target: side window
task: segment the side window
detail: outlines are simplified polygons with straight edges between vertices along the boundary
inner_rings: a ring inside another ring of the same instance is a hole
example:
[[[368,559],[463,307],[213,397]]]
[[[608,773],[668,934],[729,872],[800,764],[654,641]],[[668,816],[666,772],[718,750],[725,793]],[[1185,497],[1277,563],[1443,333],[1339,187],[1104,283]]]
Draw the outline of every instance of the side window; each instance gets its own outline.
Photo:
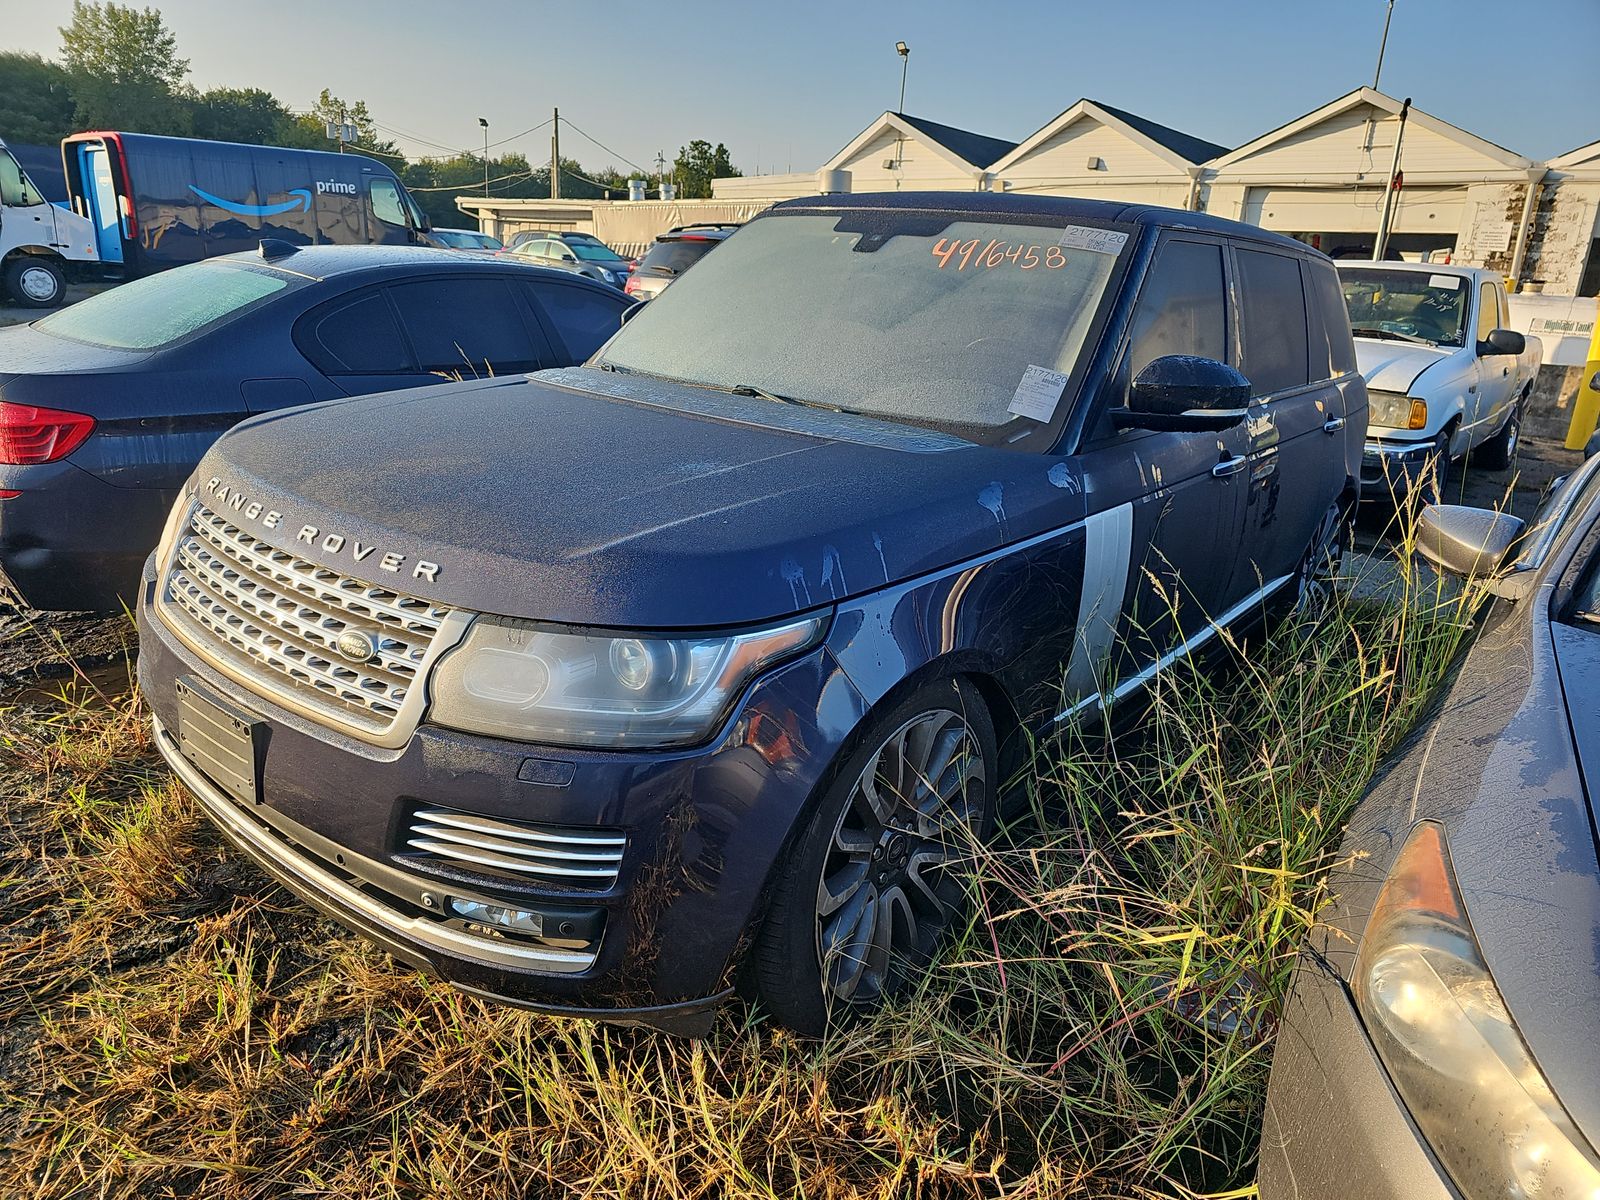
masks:
[[[413,373],[415,368],[390,304],[381,291],[374,289],[332,307],[313,317],[309,332],[310,344],[303,347],[314,364],[328,374],[380,374]]]
[[[575,363],[586,361],[620,326],[622,313],[632,304],[621,296],[614,298],[592,288],[540,282],[525,285],[531,291]]]
[[[1227,362],[1226,298],[1221,246],[1214,244],[1171,240],[1162,247],[1139,296],[1130,334],[1126,376],[1129,382],[1154,359],[1171,354],[1197,355]]]
[[[1301,386],[1309,382],[1306,307],[1297,257],[1236,247],[1242,350],[1241,370],[1251,382],[1253,393],[1259,396]]]
[[[0,147],[0,203],[6,206],[29,207],[41,203],[41,199],[30,189],[18,163],[8,152]]]
[[[407,223],[405,210],[398,187],[392,179],[374,178],[367,183],[373,213],[381,221],[388,224],[404,227]]]
[[[1324,262],[1302,259],[1301,266],[1310,322],[1310,373],[1313,380],[1331,378],[1355,371],[1356,363],[1347,305],[1334,268]]]
[[[459,374],[462,378],[539,369],[541,347],[525,323],[509,284],[500,278],[442,278],[395,285],[389,289],[423,371]]]
[[[1496,291],[1492,284],[1484,283],[1480,285],[1479,307],[1476,336],[1479,342],[1485,341],[1492,330],[1498,327],[1499,318]]]

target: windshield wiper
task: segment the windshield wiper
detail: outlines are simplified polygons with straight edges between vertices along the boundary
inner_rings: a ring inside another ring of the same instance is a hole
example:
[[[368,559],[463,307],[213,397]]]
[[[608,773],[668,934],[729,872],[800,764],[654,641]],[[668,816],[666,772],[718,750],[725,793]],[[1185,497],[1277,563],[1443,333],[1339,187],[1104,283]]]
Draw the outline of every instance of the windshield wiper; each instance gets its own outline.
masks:
[[[1432,346],[1438,345],[1433,340],[1423,337],[1375,327],[1352,327],[1352,333],[1358,336],[1370,336],[1382,339],[1398,340],[1410,343]]]
[[[774,393],[752,385],[740,384],[728,389],[731,394],[759,398],[778,403],[826,410],[842,414],[846,409],[821,402],[806,400]]]

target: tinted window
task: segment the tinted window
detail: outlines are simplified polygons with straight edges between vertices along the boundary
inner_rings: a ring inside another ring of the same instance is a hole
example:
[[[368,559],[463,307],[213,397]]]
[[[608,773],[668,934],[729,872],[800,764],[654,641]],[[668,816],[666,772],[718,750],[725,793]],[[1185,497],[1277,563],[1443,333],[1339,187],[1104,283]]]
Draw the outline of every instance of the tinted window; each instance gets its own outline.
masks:
[[[317,365],[327,371],[372,374],[403,373],[415,370],[390,304],[380,291],[370,291],[327,312],[315,321],[313,337],[320,354]]]
[[[379,220],[391,225],[406,226],[406,214],[398,187],[391,179],[371,179],[368,184],[373,213]]]
[[[295,276],[217,262],[193,264],[136,280],[84,300],[36,322],[37,327],[63,337],[105,346],[138,350],[154,350],[229,321],[276,295],[312,282]]]
[[[1307,296],[1309,300],[1311,375],[1313,379],[1330,378],[1356,370],[1356,362],[1348,312],[1336,270],[1328,263],[1302,259],[1301,264]]]
[[[1238,295],[1241,307],[1242,372],[1251,380],[1253,395],[1263,395],[1308,383],[1306,309],[1297,258],[1240,248],[1236,251],[1239,274]]]
[[[1131,381],[1151,360],[1172,354],[1196,355],[1228,362],[1226,330],[1225,286],[1221,246],[1172,240],[1164,245],[1141,291],[1130,337],[1127,378]]]
[[[537,369],[540,365],[536,346],[518,310],[513,293],[504,279],[452,279],[418,281],[394,286],[390,290],[422,370],[460,373],[463,377]]]
[[[621,313],[631,305],[626,300],[605,295],[594,289],[542,282],[528,285],[537,297],[546,315],[575,362],[584,361],[620,328]]]
[[[656,270],[664,274],[673,275],[682,273],[701,259],[707,252],[718,244],[716,240],[696,238],[657,242],[648,252],[640,263],[640,270]]]
[[[1480,296],[1476,335],[1478,342],[1486,341],[1490,332],[1498,326],[1497,296],[1493,284],[1485,283],[1480,286]]]

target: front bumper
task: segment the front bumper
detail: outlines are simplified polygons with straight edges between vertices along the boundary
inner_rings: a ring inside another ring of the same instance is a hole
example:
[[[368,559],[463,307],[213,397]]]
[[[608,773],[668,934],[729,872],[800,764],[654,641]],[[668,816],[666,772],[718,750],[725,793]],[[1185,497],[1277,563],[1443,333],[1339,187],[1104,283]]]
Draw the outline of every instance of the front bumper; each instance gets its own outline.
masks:
[[[1368,438],[1364,446],[1361,471],[1361,496],[1363,501],[1385,500],[1396,501],[1403,499],[1426,472],[1435,447],[1433,441],[1403,442]]]
[[[317,725],[227,681],[186,648],[153,612],[154,573],[147,570],[140,605],[139,684],[152,711],[160,751],[229,839],[295,894],[411,965],[431,971],[467,992],[526,1007],[648,1025],[691,1036],[708,1030],[715,1006],[726,997],[748,933],[761,914],[767,881],[824,771],[866,706],[825,649],[818,649],[759,680],[720,737],[707,747],[668,753],[583,751],[527,745],[421,725],[402,748],[379,749]],[[404,852],[407,814],[424,804],[490,818],[583,830],[601,828],[626,834],[624,857],[613,882],[601,887],[569,886],[427,861]],[[257,803],[237,801],[178,752],[178,682],[263,726]],[[547,913],[568,914],[586,934],[560,945],[484,934],[451,915],[450,897]]]
[[[169,491],[115,487],[68,461],[34,466],[0,466],[0,489],[21,491],[20,495],[0,501],[0,576],[26,605],[37,609],[116,611],[137,601],[142,563],[155,544],[177,493]]]
[[[1305,954],[1298,969],[1278,1037],[1264,1116],[1257,1182],[1262,1200],[1461,1200],[1412,1121],[1376,1053],[1343,984],[1318,960]]]

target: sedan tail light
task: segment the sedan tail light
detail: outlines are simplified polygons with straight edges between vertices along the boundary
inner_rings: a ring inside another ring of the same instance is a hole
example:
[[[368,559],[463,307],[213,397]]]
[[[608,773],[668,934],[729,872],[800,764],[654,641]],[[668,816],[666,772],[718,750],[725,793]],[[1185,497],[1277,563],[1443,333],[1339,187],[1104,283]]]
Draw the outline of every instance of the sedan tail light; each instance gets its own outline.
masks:
[[[95,419],[84,414],[0,401],[0,465],[36,465],[56,461],[69,455],[85,441],[94,429]]]

